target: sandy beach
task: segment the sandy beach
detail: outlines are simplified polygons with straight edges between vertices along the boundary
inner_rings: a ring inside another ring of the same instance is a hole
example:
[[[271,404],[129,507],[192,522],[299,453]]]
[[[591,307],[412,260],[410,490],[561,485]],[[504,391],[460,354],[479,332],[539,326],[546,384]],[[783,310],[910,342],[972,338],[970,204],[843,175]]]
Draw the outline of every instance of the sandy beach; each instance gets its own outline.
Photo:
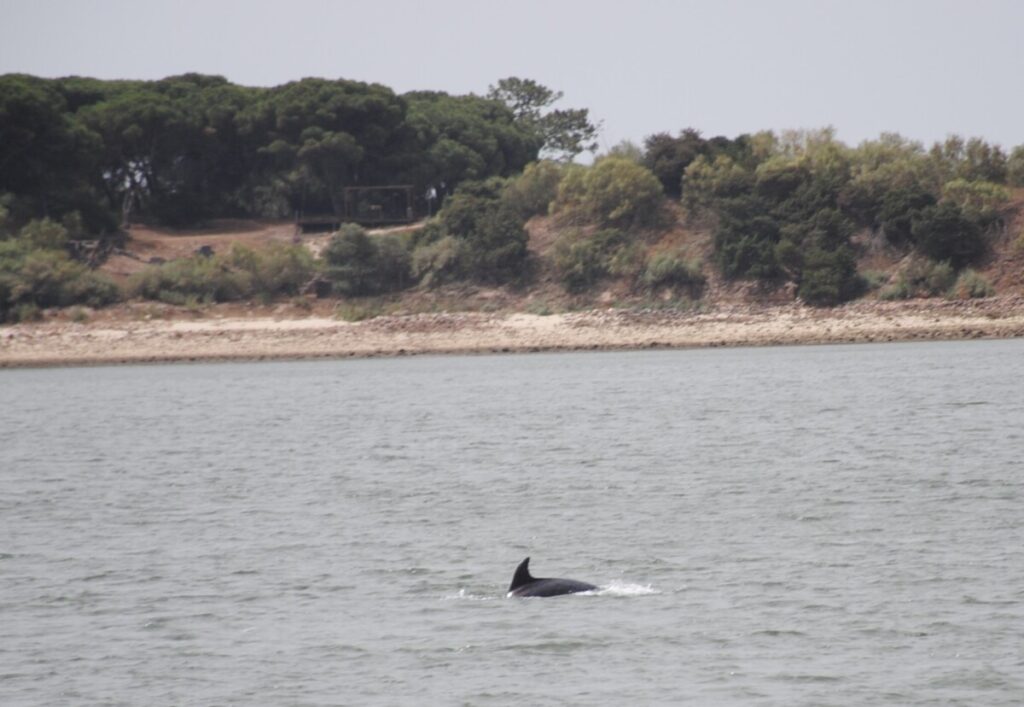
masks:
[[[783,306],[721,305],[698,313],[673,310],[598,310],[546,315],[515,313],[437,313],[379,317],[356,323],[323,316],[279,317],[266,315],[226,316],[213,312],[199,318],[136,320],[115,318],[82,323],[55,321],[0,327],[0,367],[59,366],[156,362],[364,357],[423,354],[479,353],[814,344],[1024,337],[1024,297],[1010,297],[968,301],[918,300],[899,302],[860,302],[833,309],[816,309],[795,304]]]

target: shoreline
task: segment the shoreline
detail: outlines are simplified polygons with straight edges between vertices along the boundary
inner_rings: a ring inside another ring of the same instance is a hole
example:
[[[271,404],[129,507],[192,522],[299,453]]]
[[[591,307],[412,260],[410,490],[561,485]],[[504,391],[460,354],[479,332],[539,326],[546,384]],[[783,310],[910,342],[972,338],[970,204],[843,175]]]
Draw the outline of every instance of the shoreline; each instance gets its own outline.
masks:
[[[896,302],[856,302],[832,309],[818,309],[799,305],[720,305],[697,311],[651,309],[631,310],[599,309],[559,314],[493,313],[469,312],[393,315],[353,323],[320,315],[284,318],[268,315],[218,315],[215,308],[200,317],[138,320],[126,318],[79,323],[52,321],[0,327],[0,368],[59,367],[152,363],[361,358],[412,355],[452,355],[554,351],[594,351],[829,344],[1024,337],[1024,297],[996,297],[978,300],[911,300]]]

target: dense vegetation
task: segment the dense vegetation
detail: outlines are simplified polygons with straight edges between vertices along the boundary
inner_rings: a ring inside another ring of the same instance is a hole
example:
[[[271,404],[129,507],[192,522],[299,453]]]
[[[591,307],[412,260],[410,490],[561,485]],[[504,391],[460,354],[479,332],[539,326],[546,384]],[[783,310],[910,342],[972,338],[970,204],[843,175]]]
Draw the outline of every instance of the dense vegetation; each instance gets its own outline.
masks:
[[[513,78],[500,81],[487,98],[422,91],[401,95],[382,85],[310,78],[270,88],[234,86],[222,77],[188,74],[155,81],[105,81],[74,77],[50,80],[14,74],[0,76],[0,195],[7,194],[10,218],[21,225],[33,218],[60,218],[77,211],[89,233],[113,232],[125,216],[170,225],[192,224],[207,218],[232,216],[281,217],[302,210],[339,212],[340,187],[409,184],[419,196],[431,185],[449,191],[464,180],[517,174],[543,150],[552,156],[569,157],[591,146],[594,130],[584,110],[552,110],[560,95],[534,82]]]
[[[69,236],[82,227],[76,218],[69,218],[64,225],[48,219],[34,220],[18,229],[14,228],[5,204],[0,201],[0,323],[9,320],[30,320],[36,318],[43,308],[83,304],[95,307],[106,305],[119,299],[118,289],[113,282],[84,265],[71,259],[66,249]]]
[[[607,279],[622,283],[640,298],[656,293],[698,298],[711,266],[726,280],[754,280],[774,289],[789,282],[803,302],[832,306],[877,287],[882,298],[990,295],[992,287],[975,269],[1011,216],[1010,188],[1024,186],[1024,145],[1007,152],[982,140],[952,137],[929,148],[891,134],[849,148],[825,130],[705,138],[696,130],[650,135],[641,147],[624,142],[585,167],[570,158],[593,147],[596,131],[585,110],[555,110],[560,94],[527,79],[501,79],[485,97],[419,92],[398,95],[386,87],[342,80],[307,79],[271,88],[238,87],[219,77],[190,74],[154,82],[0,76],[0,321],[32,318],[43,308],[73,304],[98,306],[129,296],[185,305],[252,298],[266,301],[329,288],[345,297],[371,296],[462,281],[526,286],[539,274],[549,274],[573,295],[585,294]],[[218,217],[283,217],[297,210],[340,211],[341,188],[349,185],[412,184],[418,196],[437,186],[444,206],[423,228],[400,235],[372,236],[355,224],[344,225],[317,259],[304,247],[280,245],[258,253],[244,248],[152,266],[120,288],[69,256],[72,239],[113,237],[126,217],[166,225],[187,225]],[[528,248],[527,221],[547,214],[556,235],[542,262]],[[880,248],[899,255],[904,263],[892,277],[857,271],[859,259]],[[673,237],[685,222],[688,233],[705,231],[712,241],[704,264]]]
[[[895,248],[905,250],[956,273],[985,255],[990,238],[1003,227],[1009,194],[1005,186],[1024,184],[1024,148],[1017,147],[1010,156],[979,139],[964,140],[954,136],[929,150],[893,134],[850,148],[835,140],[830,130],[777,135],[766,133],[729,140],[702,140],[690,130],[679,135],[675,161],[665,159],[667,136],[649,138],[646,157],[665,179],[680,178],[679,195],[690,214],[713,228],[716,261],[724,276],[795,282],[800,297],[813,304],[833,304],[855,297],[867,285],[856,269],[857,246],[852,238],[857,232]]]

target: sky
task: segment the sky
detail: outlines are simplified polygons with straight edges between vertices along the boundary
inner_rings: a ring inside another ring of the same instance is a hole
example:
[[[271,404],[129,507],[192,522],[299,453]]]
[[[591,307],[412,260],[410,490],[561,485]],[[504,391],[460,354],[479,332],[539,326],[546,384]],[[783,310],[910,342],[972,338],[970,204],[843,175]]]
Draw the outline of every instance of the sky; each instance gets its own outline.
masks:
[[[603,150],[627,139],[639,144],[650,134],[694,127],[708,137],[772,129],[835,127],[840,140],[852,145],[890,131],[929,144],[952,133],[980,137],[1008,148],[1024,143],[1024,0],[515,0],[375,0],[202,0],[0,0],[0,73],[21,72],[47,77],[77,75],[104,78],[156,79],[186,72],[218,74],[242,85],[270,86],[309,76],[379,82],[401,92],[424,89],[483,94],[501,77],[528,77],[565,94],[558,107],[590,109],[591,119],[600,121]]]

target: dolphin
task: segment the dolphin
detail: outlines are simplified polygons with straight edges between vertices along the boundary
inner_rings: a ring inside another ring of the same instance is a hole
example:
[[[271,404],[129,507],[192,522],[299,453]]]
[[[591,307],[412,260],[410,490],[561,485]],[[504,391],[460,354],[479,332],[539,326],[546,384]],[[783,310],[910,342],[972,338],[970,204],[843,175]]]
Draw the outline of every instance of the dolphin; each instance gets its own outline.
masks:
[[[526,557],[515,570],[514,576],[508,590],[508,596],[523,597],[547,597],[589,591],[597,589],[594,585],[574,580],[554,578],[536,578],[531,575],[528,567],[530,558]]]

